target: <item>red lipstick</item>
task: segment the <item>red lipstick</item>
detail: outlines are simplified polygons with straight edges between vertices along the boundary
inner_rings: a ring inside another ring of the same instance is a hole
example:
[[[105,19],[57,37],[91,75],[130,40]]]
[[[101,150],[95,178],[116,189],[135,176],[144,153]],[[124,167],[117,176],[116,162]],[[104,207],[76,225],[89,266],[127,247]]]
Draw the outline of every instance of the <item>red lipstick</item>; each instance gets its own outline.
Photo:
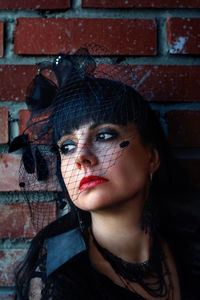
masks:
[[[91,188],[96,186],[97,185],[107,182],[109,181],[103,177],[91,175],[87,177],[83,177],[81,181],[80,182],[79,186],[79,190],[83,190]]]

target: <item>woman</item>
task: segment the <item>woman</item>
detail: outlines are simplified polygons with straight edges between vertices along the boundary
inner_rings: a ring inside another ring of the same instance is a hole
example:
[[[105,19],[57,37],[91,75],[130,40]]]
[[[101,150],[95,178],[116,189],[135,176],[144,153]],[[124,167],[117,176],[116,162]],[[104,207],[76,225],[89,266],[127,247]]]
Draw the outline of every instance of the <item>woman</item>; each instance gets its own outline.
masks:
[[[28,92],[27,103],[32,112],[27,129],[23,135],[15,139],[11,145],[11,151],[23,148],[21,173],[29,172],[20,183],[22,189],[35,190],[35,184],[49,185],[49,179],[54,187],[59,183],[61,190],[59,203],[69,194],[70,212],[44,228],[33,240],[25,261],[17,270],[17,286],[20,299],[149,299],[175,299],[198,299],[199,263],[197,254],[199,245],[197,214],[188,210],[189,205],[184,199],[188,190],[183,188],[183,177],[170,154],[159,122],[147,103],[134,89],[120,82],[98,77],[95,73],[95,63],[90,56],[66,56],[59,55],[52,65],[42,65]],[[38,140],[51,146],[53,154],[46,159],[37,145]],[[56,76],[57,85],[47,79],[42,73],[50,68]],[[28,200],[34,223],[42,221],[34,213],[35,204]],[[36,153],[32,154],[31,145]]]

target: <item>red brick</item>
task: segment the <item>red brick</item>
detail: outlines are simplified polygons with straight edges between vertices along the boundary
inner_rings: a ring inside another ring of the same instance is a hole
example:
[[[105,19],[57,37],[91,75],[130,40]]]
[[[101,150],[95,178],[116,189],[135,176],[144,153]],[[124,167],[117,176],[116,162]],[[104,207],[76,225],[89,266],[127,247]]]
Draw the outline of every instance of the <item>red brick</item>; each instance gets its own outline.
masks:
[[[17,299],[14,297],[16,296],[11,294],[9,295],[0,295],[0,300],[12,300]]]
[[[141,93],[148,101],[159,101],[178,102],[187,101],[196,102],[200,101],[200,89],[199,80],[200,66],[187,66],[181,65],[177,66],[167,65],[166,66],[160,65],[156,66],[150,65],[134,65],[106,66],[105,65],[97,67],[97,72],[100,72],[103,67],[105,73],[113,74],[114,78],[130,84],[141,92]],[[11,100],[16,101],[25,99],[25,92],[27,87],[37,72],[37,67],[33,66],[17,65],[9,65],[5,66],[0,65],[0,83],[1,81],[0,89],[1,101]],[[20,128],[25,128],[21,124],[26,122],[20,123]]]
[[[8,135],[8,109],[9,108],[4,107],[0,108],[0,143],[3,144],[8,143],[8,138],[9,140]]]
[[[164,0],[166,1],[160,0],[127,0],[82,0],[82,7],[106,8],[158,8],[187,8],[199,8],[200,4],[199,0],[181,0],[177,1],[173,0]]]
[[[11,286],[15,285],[14,271],[16,267],[22,260],[26,252],[25,250],[21,250],[8,249],[4,250],[0,250],[0,285],[5,286]]]
[[[31,130],[32,127],[27,126],[27,122],[28,122],[30,116],[30,112],[27,110],[21,110],[19,113],[19,133],[21,134],[25,131],[26,134],[29,134],[29,141],[33,141],[38,144],[48,144],[52,142],[52,134],[51,136],[52,130],[49,131],[48,134],[41,138],[38,136],[36,128],[34,126],[34,131]],[[40,120],[45,119],[48,117],[47,113],[43,113],[45,114],[41,114],[39,117],[32,119],[33,124],[35,121],[38,125],[39,126],[38,130],[39,136],[41,132],[40,124],[41,123],[37,121],[42,121]]]
[[[65,9],[70,7],[70,0],[28,0],[16,0],[18,1],[13,0],[9,0],[3,1],[5,0],[0,0],[0,9],[49,9],[47,10],[56,9]]]
[[[200,101],[200,91],[199,78],[200,66],[166,66],[160,65],[156,66],[144,65],[136,65],[128,66],[123,65],[119,66],[99,66],[96,73],[103,71],[105,73],[112,74],[111,77],[115,79],[124,81],[124,82],[129,84],[136,88],[148,101],[170,102],[195,101]],[[104,74],[101,76],[105,76]]]
[[[25,203],[0,203],[0,238],[31,238],[35,235],[38,228],[34,227],[31,221],[29,206]],[[36,213],[40,214],[40,218],[44,221],[43,226],[44,226],[56,219],[56,206],[55,202],[42,202],[38,203],[34,203],[35,211]],[[37,221],[37,215],[34,220]]]
[[[19,184],[18,179],[19,175],[20,156],[18,155],[1,154],[0,157],[0,191],[19,191]]]
[[[169,54],[200,54],[200,19],[194,18],[169,18],[167,21],[167,35],[168,43],[170,46]]]
[[[3,51],[4,37],[4,23],[0,21],[0,57],[4,56],[3,55]]]
[[[20,203],[1,203],[0,206],[0,238],[24,238],[22,237],[30,238],[34,236],[35,235],[35,231],[33,227],[31,222],[29,210],[26,204]]]
[[[24,130],[25,130],[27,126],[26,125],[30,116],[30,112],[27,110],[20,110],[19,113],[19,134],[22,134]]]
[[[188,174],[189,183],[194,186],[200,188],[200,174],[199,169],[200,171],[200,160],[198,159],[181,159],[179,160],[181,165],[186,172],[187,176]]]
[[[32,132],[30,131],[32,130],[28,131],[30,130],[28,129],[30,125],[31,124],[27,124],[27,123],[29,119],[31,114],[29,110],[25,109],[26,110],[20,110],[19,113],[19,134],[22,134],[26,128],[25,134],[26,133]],[[35,117],[31,119],[33,123],[36,122],[36,123],[44,118],[46,119],[48,116],[48,112],[44,112],[43,114],[41,113],[37,118],[35,115]]]
[[[168,129],[168,134],[169,142],[172,147],[200,147],[200,111],[179,111],[175,110],[167,113]]]
[[[0,65],[0,83],[1,81],[0,90],[0,101],[16,101],[25,100],[26,89],[27,87],[30,83],[32,79],[37,72],[37,68],[36,66],[26,65]]]
[[[104,46],[103,55],[155,55],[157,47],[157,28],[155,20],[141,19],[85,19],[54,19],[50,18],[46,19],[34,18],[18,18],[15,29],[14,50],[16,54],[56,54],[60,52],[66,53],[66,52],[78,49],[88,43]],[[91,51],[92,54],[102,54],[102,49],[95,47]]]
[[[20,155],[2,154],[0,156],[0,191],[19,191],[21,190],[19,186],[19,175],[20,159]],[[34,191],[60,191],[60,188],[58,183],[55,178],[55,175],[52,176],[53,171],[55,174],[55,169],[56,167],[54,165],[55,161],[52,161],[52,167],[50,171],[49,179],[45,181],[41,182],[43,183],[37,181],[35,177],[37,175],[33,174],[26,174],[25,179],[26,177],[26,180],[34,183],[31,185],[27,186],[27,190]],[[51,159],[50,155],[47,159]]]

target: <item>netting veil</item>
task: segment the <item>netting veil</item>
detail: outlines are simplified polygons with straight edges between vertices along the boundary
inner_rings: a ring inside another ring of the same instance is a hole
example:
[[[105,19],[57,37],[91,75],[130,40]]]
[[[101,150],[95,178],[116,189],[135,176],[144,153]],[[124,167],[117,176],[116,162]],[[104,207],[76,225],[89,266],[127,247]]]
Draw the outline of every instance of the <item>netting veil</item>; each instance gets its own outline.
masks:
[[[144,121],[148,116],[143,99],[133,88],[121,82],[126,80],[125,75],[120,77],[114,70],[108,74],[106,68],[98,68],[94,59],[89,53],[87,49],[81,49],[73,55],[58,55],[52,63],[46,62],[39,64],[38,74],[33,80],[27,90],[26,102],[31,114],[26,128],[21,136],[15,138],[10,147],[11,152],[22,148],[22,161],[20,169],[20,186],[26,199],[26,204],[29,208],[33,224],[38,231],[57,217],[60,209],[74,210],[74,206],[71,201],[75,204],[82,191],[76,188],[84,169],[78,168],[77,158],[84,147],[88,151],[92,151],[100,160],[92,175],[105,176],[107,171],[116,163],[135,134],[134,129],[131,134],[126,132],[126,125],[130,122],[140,123],[141,131]],[[113,138],[115,134],[109,124],[120,124],[121,131],[119,139]],[[86,130],[89,124],[94,130],[94,134],[86,139]],[[69,135],[79,129],[78,143]],[[108,124],[107,131],[101,129],[101,124]],[[95,126],[99,127],[95,132]]]

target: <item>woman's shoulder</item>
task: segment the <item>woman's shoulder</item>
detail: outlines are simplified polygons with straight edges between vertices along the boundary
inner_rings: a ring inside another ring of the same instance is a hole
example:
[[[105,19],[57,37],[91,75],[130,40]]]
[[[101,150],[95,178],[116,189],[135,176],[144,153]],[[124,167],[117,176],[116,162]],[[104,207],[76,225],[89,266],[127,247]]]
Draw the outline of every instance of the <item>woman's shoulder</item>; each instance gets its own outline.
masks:
[[[74,275],[80,274],[80,265],[87,252],[85,242],[78,227],[45,240],[45,244],[43,245],[45,254],[39,258],[34,266],[30,271],[29,277],[29,281],[25,298],[30,300],[53,299],[57,297],[60,299],[64,299],[64,293],[66,292],[70,299],[77,299],[80,295],[78,294],[80,290],[78,287],[77,282]],[[61,291],[62,295],[58,296]]]
[[[48,239],[46,242],[47,257],[46,262],[46,269],[47,277],[61,266],[69,261],[75,257],[79,254],[83,252],[87,249],[85,241],[80,231],[79,227],[78,227],[66,232]]]

